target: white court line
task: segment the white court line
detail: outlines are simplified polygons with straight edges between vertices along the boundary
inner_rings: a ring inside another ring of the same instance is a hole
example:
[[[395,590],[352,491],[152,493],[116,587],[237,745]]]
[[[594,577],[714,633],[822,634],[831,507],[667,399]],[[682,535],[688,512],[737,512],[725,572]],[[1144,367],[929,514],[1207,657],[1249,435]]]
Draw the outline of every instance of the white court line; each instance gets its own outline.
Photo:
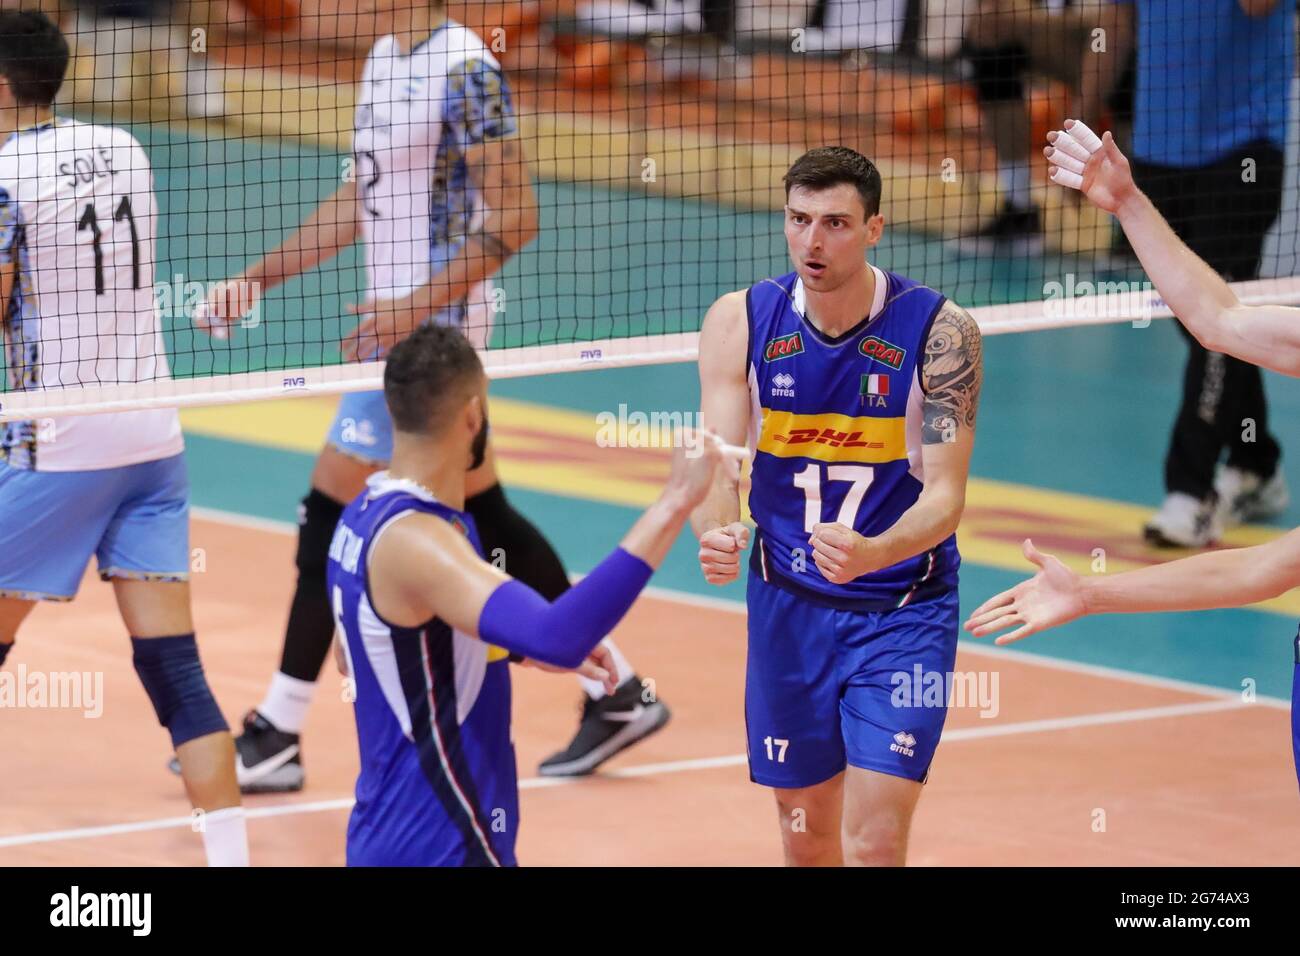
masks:
[[[1179,717],[1247,708],[1253,705],[1236,698],[1186,703],[1139,709],[950,730],[943,734],[943,744],[992,738]],[[744,766],[747,759],[744,753],[714,757],[646,764],[610,771],[589,777],[532,777],[519,781],[519,790],[527,790],[576,785],[590,780],[638,778],[701,770]],[[0,838],[0,849],[17,846],[52,843],[157,830],[189,828],[193,822],[192,816],[164,818],[128,823],[14,835]],[[353,798],[336,799],[252,808],[246,811],[248,819],[295,815],[351,809]]]

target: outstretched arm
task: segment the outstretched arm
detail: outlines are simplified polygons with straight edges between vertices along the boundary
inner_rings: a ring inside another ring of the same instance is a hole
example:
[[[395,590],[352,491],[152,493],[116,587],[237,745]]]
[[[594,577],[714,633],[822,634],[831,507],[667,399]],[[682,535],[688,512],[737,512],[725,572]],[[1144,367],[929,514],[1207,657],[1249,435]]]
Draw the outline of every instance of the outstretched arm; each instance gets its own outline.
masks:
[[[229,325],[248,313],[267,291],[333,257],[352,244],[361,231],[356,216],[356,183],[349,181],[320,203],[312,215],[281,243],[238,275],[213,285],[203,306],[195,316],[195,325],[219,338],[227,338]]]
[[[675,453],[672,473],[662,495],[629,530],[616,550],[553,604],[481,558],[458,530],[436,516],[418,513],[403,517],[386,530],[372,547],[368,561],[368,572],[376,613],[398,625],[415,627],[436,616],[463,632],[529,658],[568,668],[576,667],[621,620],[669,550],[694,506],[701,500],[722,460],[717,438],[707,435],[691,458],[681,448]]]
[[[1078,576],[1055,557],[1037,551],[1030,540],[1024,542],[1025,557],[1041,569],[1035,576],[991,598],[973,612],[964,627],[977,638],[1015,627],[995,642],[1005,644],[1089,614],[1194,610],[1243,606],[1277,596],[1300,584],[1300,528],[1267,543],[1247,548],[1213,551],[1145,568],[1110,575]]]
[[[1048,133],[1049,145],[1044,151],[1052,166],[1049,174],[1054,182],[1081,190],[1094,204],[1117,217],[1144,269],[1173,313],[1204,347],[1289,375],[1300,376],[1300,309],[1283,306],[1248,306],[1241,303],[1227,282],[1180,240],[1149,199],[1135,185],[1129,163],[1108,132],[1100,139],[1083,123],[1067,119],[1064,130]]]

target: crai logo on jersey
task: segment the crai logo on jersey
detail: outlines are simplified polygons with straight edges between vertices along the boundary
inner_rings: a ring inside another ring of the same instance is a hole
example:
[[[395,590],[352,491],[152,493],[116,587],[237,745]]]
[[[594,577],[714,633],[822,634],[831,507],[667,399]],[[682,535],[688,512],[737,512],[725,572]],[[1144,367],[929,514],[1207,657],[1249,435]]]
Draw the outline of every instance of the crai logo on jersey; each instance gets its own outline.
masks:
[[[787,335],[774,338],[767,343],[764,352],[764,362],[772,362],[799,354],[804,351],[801,332],[796,331]]]
[[[859,346],[860,353],[867,357],[883,363],[896,370],[900,370],[906,358],[906,350],[883,340],[875,336],[868,336],[862,340]]]

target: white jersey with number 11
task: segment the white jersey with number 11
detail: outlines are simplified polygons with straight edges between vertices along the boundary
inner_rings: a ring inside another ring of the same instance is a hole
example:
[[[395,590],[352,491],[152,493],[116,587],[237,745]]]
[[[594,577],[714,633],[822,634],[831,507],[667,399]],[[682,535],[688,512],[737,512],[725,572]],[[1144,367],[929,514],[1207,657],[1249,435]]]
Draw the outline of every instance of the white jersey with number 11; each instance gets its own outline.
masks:
[[[0,268],[14,272],[13,289],[5,305],[6,363],[10,390],[129,384],[171,377],[153,294],[157,208],[150,165],[141,145],[125,130],[60,118],[15,132],[0,148]],[[0,424],[0,458],[13,467],[50,471],[90,470],[117,467],[169,457],[184,449],[176,410],[162,409]]]

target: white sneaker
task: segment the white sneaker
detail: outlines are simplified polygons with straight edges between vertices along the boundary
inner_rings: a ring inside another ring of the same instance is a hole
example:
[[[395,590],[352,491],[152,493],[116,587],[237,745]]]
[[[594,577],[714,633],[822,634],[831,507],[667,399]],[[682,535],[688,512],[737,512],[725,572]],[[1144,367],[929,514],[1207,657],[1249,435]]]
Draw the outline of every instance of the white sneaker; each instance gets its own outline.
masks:
[[[1290,504],[1289,492],[1284,475],[1279,469],[1266,481],[1256,474],[1226,465],[1220,469],[1216,478],[1215,487],[1219,497],[1218,519],[1222,527],[1229,528],[1251,521],[1269,519],[1283,513]]]
[[[1218,539],[1222,531],[1218,516],[1218,510],[1214,497],[1199,500],[1185,493],[1169,493],[1159,511],[1143,528],[1144,536],[1148,542],[1160,547],[1181,547],[1196,548],[1203,547]]]
[[[705,26],[699,0],[657,0],[651,8],[614,0],[594,0],[579,5],[576,12],[577,19],[585,26],[614,36],[635,36],[656,33],[674,34],[703,32]]]

